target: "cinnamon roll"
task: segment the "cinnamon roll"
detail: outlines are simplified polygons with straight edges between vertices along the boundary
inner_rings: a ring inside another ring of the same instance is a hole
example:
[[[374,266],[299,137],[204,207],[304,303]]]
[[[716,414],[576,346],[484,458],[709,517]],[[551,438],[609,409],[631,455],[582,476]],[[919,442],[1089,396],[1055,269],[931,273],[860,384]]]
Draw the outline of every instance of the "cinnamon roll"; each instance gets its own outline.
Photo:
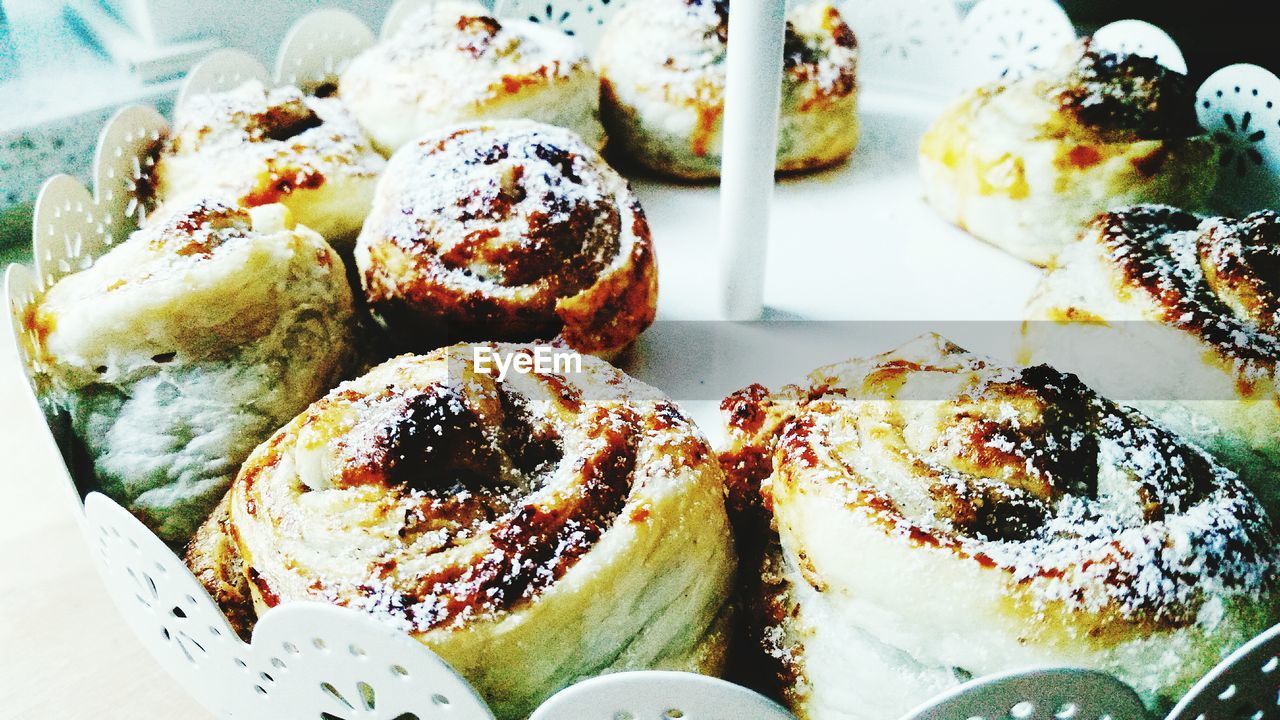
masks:
[[[726,70],[729,4],[728,0],[652,0],[628,4],[610,20],[595,60],[603,82],[602,116],[612,141],[623,156],[659,174],[694,180],[719,178]],[[856,65],[858,43],[835,6],[825,1],[800,5],[789,12],[786,29],[782,104],[779,121],[778,172],[799,171],[839,164],[852,153],[858,138]]]
[[[1023,330],[1022,357],[1052,363],[1081,375],[1099,390],[1139,409],[1203,447],[1240,474],[1273,513],[1280,512],[1280,393],[1275,380],[1280,351],[1280,214],[1268,210],[1241,219],[1202,217],[1167,206],[1138,206],[1103,214],[1091,224],[1080,242],[1069,246],[1032,296]]]
[[[723,498],[722,473],[705,439],[667,398],[601,361],[586,355],[574,372],[555,374],[536,369],[502,378],[482,354],[533,357],[545,347],[493,344],[444,348],[426,356],[400,356],[333,390],[256,449],[230,490],[226,517],[213,519],[187,557],[233,603],[237,597],[211,568],[239,559],[256,615],[282,603],[322,600],[385,618],[431,648],[472,682],[502,720],[525,717],[552,693],[583,677],[613,670],[662,667],[718,674],[724,660],[727,604],[735,563]]]
[[[599,81],[586,55],[572,37],[530,21],[494,18],[478,2],[434,2],[411,16],[394,34],[355,58],[340,79],[340,94],[381,150],[388,154],[424,135],[461,122],[503,119],[528,119],[566,127],[596,149],[603,145],[603,132],[599,120]]]
[[[725,400],[731,444],[721,458],[737,500],[739,532],[776,532],[776,537],[747,536],[757,555],[742,562],[753,596],[755,629],[790,704],[803,720],[898,717],[937,693],[972,677],[1042,665],[1103,669],[1128,683],[1153,707],[1169,705],[1223,657],[1272,623],[1276,614],[1277,538],[1264,511],[1236,475],[1139,413],[1102,398],[1073,377],[1046,366],[1015,368],[996,365],[931,335],[886,354],[825,367],[812,374],[808,385],[773,393],[755,385]]]
[[[182,208],[209,197],[246,207],[277,203],[287,206],[297,221],[319,233],[337,249],[348,252],[368,212],[377,180],[385,164],[339,99],[307,96],[294,86],[269,90],[253,79],[232,91],[194,96],[176,110],[173,131],[161,149],[153,174],[155,200],[165,208]]]
[[[50,370],[54,391],[69,410],[72,428],[99,489],[131,510],[168,543],[183,544],[214,508],[249,452],[279,426],[332,386],[351,360],[352,298],[341,259],[319,235],[292,222],[285,207],[273,204],[247,211],[209,202],[196,205],[137,232],[97,260],[91,268],[62,278],[48,290],[28,319],[40,338],[39,353]]]
[[[656,312],[657,272],[648,223],[628,184],[589,147],[567,130],[525,121],[502,121],[460,127],[422,138],[393,157],[357,246],[356,259],[369,307],[409,349],[432,349],[452,340],[546,340],[558,335],[578,350],[604,356],[621,350],[651,323]]]
[[[1044,266],[1099,213],[1120,205],[1153,202],[1200,208],[1209,198],[1217,181],[1218,146],[1199,126],[1194,106],[1195,90],[1186,77],[1146,57],[1103,50],[1084,40],[1068,49],[1058,65],[1011,82],[993,84],[965,93],[938,118],[920,141],[919,164],[927,199],[942,216],[981,239],[1027,261]]]

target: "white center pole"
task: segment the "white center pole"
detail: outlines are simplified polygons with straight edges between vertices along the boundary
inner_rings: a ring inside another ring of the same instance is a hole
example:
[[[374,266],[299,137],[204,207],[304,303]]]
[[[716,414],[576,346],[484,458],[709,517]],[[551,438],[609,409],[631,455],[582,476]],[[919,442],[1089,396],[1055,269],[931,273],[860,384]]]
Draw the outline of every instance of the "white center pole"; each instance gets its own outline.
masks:
[[[720,312],[725,319],[737,321],[756,320],[762,315],[766,255],[777,146],[778,113],[781,97],[786,0],[737,0],[730,11],[726,99],[721,176],[720,271]]]

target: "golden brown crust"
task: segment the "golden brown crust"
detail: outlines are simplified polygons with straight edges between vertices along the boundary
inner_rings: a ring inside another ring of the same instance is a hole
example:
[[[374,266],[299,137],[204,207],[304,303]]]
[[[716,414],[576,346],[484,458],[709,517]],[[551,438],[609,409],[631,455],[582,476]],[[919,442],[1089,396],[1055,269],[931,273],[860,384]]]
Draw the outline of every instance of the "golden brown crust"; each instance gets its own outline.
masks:
[[[817,28],[822,34],[802,34],[790,19],[785,23],[784,50],[784,71],[792,82],[799,84],[814,83],[814,90],[805,105],[815,105],[851,96],[856,90],[855,66],[851,63],[835,63],[826,58],[831,47],[854,52],[858,49],[857,38],[834,5],[827,5],[820,8],[822,16]],[[721,44],[727,45],[728,37],[730,3],[726,0],[684,0],[692,10],[691,17],[701,19],[698,9],[707,6],[712,8],[716,22],[707,32],[716,37]]]
[[[800,34],[792,22],[787,22],[784,43],[784,69],[791,81],[801,86],[811,85],[813,89],[809,95],[799,106],[802,111],[823,106],[854,95],[857,91],[856,66],[853,62],[833,62],[825,56],[833,49],[855,53],[858,48],[856,37],[835,6],[828,5],[821,8],[821,21],[817,24],[822,34],[812,35]]]
[[[250,639],[255,618],[252,599],[242,559],[232,534],[229,515],[229,496],[225,496],[208,519],[200,528],[187,546],[185,562],[197,579],[223,611],[234,631],[247,643]]]
[[[657,270],[648,225],[641,208],[624,181],[591,150],[566,131],[530,123],[505,123],[471,127],[424,139],[394,162],[372,218],[359,242],[358,261],[369,306],[395,332],[418,348],[455,340],[548,340],[559,334],[575,348],[592,354],[621,350],[652,322],[656,308]]]
[[[735,442],[718,456],[725,473],[728,508],[739,558],[738,597],[742,607],[743,621],[734,637],[734,662],[731,668],[733,679],[770,696],[787,701],[788,706],[798,706],[797,690],[803,685],[803,647],[788,641],[782,627],[798,613],[784,578],[784,565],[769,497],[761,491],[761,485],[772,473],[775,441],[798,396],[791,387],[774,396],[763,386],[755,383],[723,399],[720,408]]]

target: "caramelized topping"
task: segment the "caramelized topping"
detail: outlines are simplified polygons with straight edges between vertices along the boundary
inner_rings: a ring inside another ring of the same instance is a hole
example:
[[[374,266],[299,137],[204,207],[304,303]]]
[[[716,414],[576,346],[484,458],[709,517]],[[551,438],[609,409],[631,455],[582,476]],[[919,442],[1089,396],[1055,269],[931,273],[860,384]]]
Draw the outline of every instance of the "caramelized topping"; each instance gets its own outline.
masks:
[[[269,90],[257,81],[249,81],[233,90],[194,96],[177,109],[173,134],[159,147],[155,168],[143,181],[148,199],[162,202],[197,191],[249,207],[279,202],[297,189],[315,189],[338,177],[372,178],[380,173],[386,162],[373,149],[357,124],[338,100],[307,96],[294,86]]]
[[[1280,216],[1269,210],[1238,220],[1219,218],[1202,219],[1191,213],[1163,206],[1139,206],[1102,215],[1094,222],[1103,247],[1131,286],[1144,289],[1161,308],[1164,322],[1193,332],[1234,365],[1242,378],[1271,374],[1280,358],[1280,325],[1277,321],[1277,290],[1280,286],[1280,252],[1276,250],[1280,234]]]
[[[308,131],[322,126],[324,121],[299,89],[287,87],[269,91],[260,85],[249,83],[230,92],[199,96],[180,110],[175,134],[169,141],[166,154],[200,151],[204,147],[230,142],[262,143],[267,142],[286,143]]]
[[[309,107],[304,103],[301,97],[293,97],[283,103],[270,106],[258,112],[250,114],[245,125],[251,140],[267,139],[280,142],[292,139],[311,129],[319,127],[323,124],[322,119]]]
[[[449,568],[420,579],[411,595],[428,601],[407,610],[414,627],[436,627],[475,612],[496,612],[533,597],[560,578],[567,569],[592,548],[624,507],[636,463],[634,438],[616,422],[602,419],[591,435],[601,442],[603,452],[583,459],[580,486],[553,507],[526,501],[496,521],[491,532],[493,550],[465,569]]]
[[[1092,128],[1105,138],[1114,136],[1156,139],[1184,138],[1202,133],[1194,108],[1194,90],[1186,76],[1166,68],[1154,59],[1137,55],[1109,52],[1094,47],[1091,40],[1083,40],[1073,65],[1063,79],[1048,88],[1049,94],[1063,110],[1073,115],[1083,124]]]
[[[486,433],[480,417],[457,389],[449,386],[436,386],[424,392],[394,396],[367,437],[357,437],[352,444],[369,449],[359,457],[360,462],[347,466],[345,476],[365,481],[376,477],[387,483],[401,484],[415,490],[430,492],[451,488],[471,478],[501,478],[501,460],[493,437]]]
[[[427,210],[439,216],[435,222],[450,221],[468,229],[460,241],[436,244],[431,237],[403,238],[402,247],[418,253],[437,247],[444,268],[510,287],[547,283],[558,296],[572,295],[590,285],[603,269],[605,261],[617,254],[621,217],[609,198],[577,192],[582,180],[573,166],[579,162],[576,153],[541,142],[527,144],[474,147],[472,135],[462,135],[442,144],[436,152],[449,156],[455,151],[463,155],[461,167],[453,166],[454,174],[463,174],[468,166],[493,170],[471,172],[469,178],[460,182],[458,199],[441,207]],[[523,226],[519,236],[511,237],[509,225],[513,220]],[[452,148],[453,142],[467,144],[466,150]]]
[[[461,16],[456,23],[456,28],[461,34],[458,48],[477,58],[485,54],[492,46],[494,40],[503,28],[496,18],[485,16]]]
[[[1246,318],[1259,328],[1280,329],[1280,220],[1280,212],[1262,211],[1239,220],[1224,218],[1205,224],[1197,240],[1202,269],[1208,283],[1239,318]]]

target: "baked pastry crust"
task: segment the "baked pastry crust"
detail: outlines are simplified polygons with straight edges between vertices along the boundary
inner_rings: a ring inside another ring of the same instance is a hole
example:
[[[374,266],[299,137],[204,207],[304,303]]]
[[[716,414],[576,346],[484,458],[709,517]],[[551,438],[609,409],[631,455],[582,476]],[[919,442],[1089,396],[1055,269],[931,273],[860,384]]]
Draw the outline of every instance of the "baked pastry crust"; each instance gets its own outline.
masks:
[[[230,522],[230,494],[224,494],[223,498],[192,538],[183,557],[190,570],[223,612],[234,631],[246,642],[250,642],[256,618],[251,590],[242,559],[234,542]]]
[[[603,85],[602,114],[617,156],[663,175],[692,180],[718,179],[721,159],[729,4],[726,0],[652,0],[628,5],[611,18],[595,58]],[[857,42],[833,4],[817,1],[792,9],[788,15],[784,52],[784,74],[777,168],[780,173],[809,170],[844,162],[857,143],[856,84]]]
[[[657,269],[649,228],[641,206],[624,179],[569,131],[522,120],[462,126],[422,139],[398,153],[391,162],[357,246],[356,260],[368,305],[402,345],[419,351],[459,340],[549,340],[558,336],[580,351],[608,356],[628,346],[654,319],[657,301]]]
[[[1060,249],[1076,238],[1090,219],[1113,207],[1141,203],[1168,203],[1198,209],[1209,199],[1217,180],[1219,149],[1196,123],[1194,90],[1185,76],[1166,69],[1151,58],[1102,51],[1086,40],[1069,49],[1056,66],[1012,82],[992,84],[966,93],[943,113],[920,140],[919,165],[928,201],[947,220],[1011,254],[1041,266],[1048,265]]]
[[[165,221],[139,230],[83,271],[64,277],[49,289],[27,320],[40,336],[39,352],[50,373],[54,397],[69,409],[72,427],[101,490],[135,513],[163,539],[176,545],[186,542],[225,493],[242,460],[277,427],[331,387],[352,360],[352,298],[341,259],[319,235],[291,221],[284,206],[270,205],[248,211],[208,202],[174,213]]]
[[[722,473],[704,437],[664,396],[599,360],[583,356],[581,372],[511,374],[504,380],[473,362],[477,349],[533,357],[532,345],[461,345],[422,356],[401,356],[335,389],[254,451],[229,493],[229,519],[205,530],[230,534],[248,581],[257,615],[281,603],[307,600],[329,602],[368,612],[403,629],[438,653],[477,687],[501,719],[524,717],[549,695],[577,680],[607,671],[659,667],[718,674],[723,666],[728,601],[735,563],[723,500]],[[207,558],[209,543],[191,547],[194,568],[226,563],[226,556]]]
[[[1153,708],[1171,704],[1220,659],[1270,625],[1276,614],[1277,539],[1263,510],[1234,474],[1137,412],[1104,400],[1072,377],[1045,366],[1017,369],[995,366],[935,336],[925,336],[889,354],[818,369],[806,385],[772,393],[753,386],[725,400],[731,443],[721,458],[736,500],[731,508],[757,508],[757,519],[734,524],[760,532],[762,514],[777,532],[777,540],[753,536],[759,554],[742,560],[761,641],[793,709],[804,719],[895,717],[970,677],[1037,666],[1073,666],[1104,669],[1132,685]]]
[[[1034,293],[1028,307],[1021,343],[1022,359],[1053,363],[1080,375],[1101,391],[1137,408],[1214,454],[1222,463],[1237,471],[1273,513],[1280,512],[1280,438],[1280,393],[1275,382],[1280,352],[1280,273],[1280,213],[1263,211],[1242,219],[1203,217],[1167,206],[1135,206],[1102,215],[1091,224],[1080,241],[1068,247]]]
[[[556,30],[529,21],[493,18],[478,2],[435,2],[412,15],[394,34],[355,58],[340,78],[340,93],[380,149],[388,154],[424,135],[463,122],[505,119],[528,119],[564,127],[578,134],[585,143],[598,150],[605,141],[599,118],[599,81],[585,53],[572,38]]]
[[[254,79],[231,91],[194,96],[177,109],[173,131],[160,150],[152,176],[154,200],[161,205],[156,215],[162,219],[170,207],[180,209],[207,198],[245,207],[279,203],[288,207],[296,221],[318,232],[338,250],[348,254],[371,205],[375,186],[385,163],[338,98],[309,96],[290,86],[269,90]]]

